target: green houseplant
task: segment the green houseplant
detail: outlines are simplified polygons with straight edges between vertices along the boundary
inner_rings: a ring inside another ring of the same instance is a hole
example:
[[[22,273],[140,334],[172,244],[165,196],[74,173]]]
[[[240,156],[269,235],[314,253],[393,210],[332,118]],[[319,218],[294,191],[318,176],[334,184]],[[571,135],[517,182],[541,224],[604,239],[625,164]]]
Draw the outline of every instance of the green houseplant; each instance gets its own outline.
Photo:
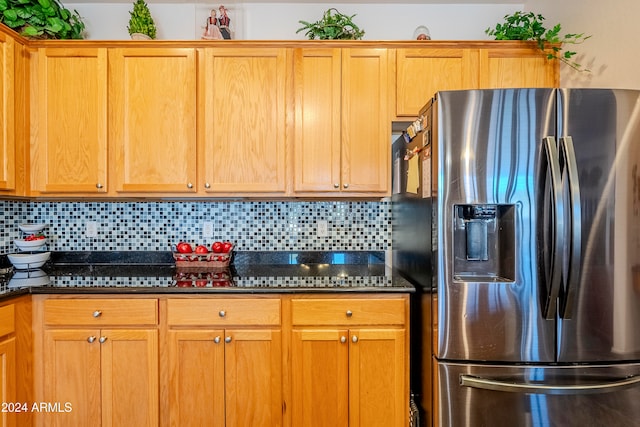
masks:
[[[129,26],[127,28],[129,33],[133,38],[137,34],[142,34],[151,39],[156,39],[156,27],[147,4],[144,0],[136,0],[133,6],[133,10],[129,12],[130,14]]]
[[[40,39],[80,39],[84,38],[85,25],[77,11],[71,12],[65,8],[56,0],[0,0],[0,22],[24,36],[29,38]]]
[[[551,28],[546,28],[543,22],[546,19],[540,14],[536,14],[532,12],[522,12],[518,11],[510,15],[505,15],[503,23],[499,23],[493,28],[487,28],[484,32],[490,36],[494,36],[496,40],[528,40],[535,41],[540,50],[546,54],[548,59],[556,59],[565,63],[575,69],[581,71],[588,71],[572,59],[577,52],[563,49],[563,45],[570,44],[579,44],[592,36],[585,36],[584,33],[576,34],[569,33],[564,35],[560,34],[561,28],[561,24],[557,24]]]
[[[316,22],[312,23],[305,21],[298,21],[304,25],[295,32],[298,33],[306,30],[305,34],[309,40],[318,39],[324,40],[333,39],[337,39],[358,40],[362,38],[365,32],[358,27],[352,20],[355,15],[348,16],[341,13],[333,7],[324,12],[323,17]]]

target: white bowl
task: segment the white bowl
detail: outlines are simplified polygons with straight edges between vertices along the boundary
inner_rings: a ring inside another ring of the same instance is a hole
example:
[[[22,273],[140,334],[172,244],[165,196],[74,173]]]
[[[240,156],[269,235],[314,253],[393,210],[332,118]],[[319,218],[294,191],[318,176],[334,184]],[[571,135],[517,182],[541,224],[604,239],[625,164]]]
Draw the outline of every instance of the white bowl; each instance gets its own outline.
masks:
[[[14,239],[14,243],[19,250],[24,251],[36,251],[43,247],[47,241],[46,237],[42,239],[32,240],[18,239]]]
[[[33,224],[25,223],[19,225],[19,229],[22,231],[27,234],[32,234],[37,233],[41,231],[49,225],[47,224],[41,223]]]
[[[38,252],[34,253],[24,252],[25,253],[20,253],[6,254],[10,261],[16,269],[21,270],[37,269],[43,266],[49,258],[52,252]]]
[[[32,271],[16,271],[9,281],[8,286],[11,287],[38,286],[48,285],[51,281],[49,276],[42,270],[37,269]]]

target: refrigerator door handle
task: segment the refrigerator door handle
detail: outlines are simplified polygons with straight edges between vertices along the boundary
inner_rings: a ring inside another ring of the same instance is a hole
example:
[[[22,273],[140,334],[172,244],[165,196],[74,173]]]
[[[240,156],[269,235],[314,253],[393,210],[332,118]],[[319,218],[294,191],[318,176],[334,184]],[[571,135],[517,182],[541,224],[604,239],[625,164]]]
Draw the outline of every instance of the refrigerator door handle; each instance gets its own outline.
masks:
[[[574,147],[571,135],[559,139],[560,145],[559,151],[561,164],[564,166],[563,179],[567,179],[566,186],[562,188],[568,189],[569,197],[568,201],[569,217],[569,223],[568,228],[569,238],[565,241],[568,245],[568,261],[567,276],[565,279],[565,289],[564,294],[561,298],[560,314],[563,319],[570,319],[572,316],[574,299],[580,278],[580,271],[581,249],[582,235],[580,193],[580,188]]]
[[[640,385],[640,376],[636,375],[618,380],[607,382],[593,383],[582,385],[552,385],[542,384],[516,383],[478,377],[470,375],[460,375],[460,385],[466,387],[496,391],[541,394],[569,395],[584,394],[594,394],[618,391]]]
[[[564,200],[562,192],[562,180],[558,150],[554,137],[545,137],[543,145],[551,181],[551,206],[549,206],[554,213],[553,221],[549,223],[552,228],[552,236],[549,272],[549,279],[550,285],[547,289],[546,300],[543,307],[543,315],[548,320],[552,320],[556,318],[558,296],[560,292],[562,275],[563,243],[565,235],[565,229]]]

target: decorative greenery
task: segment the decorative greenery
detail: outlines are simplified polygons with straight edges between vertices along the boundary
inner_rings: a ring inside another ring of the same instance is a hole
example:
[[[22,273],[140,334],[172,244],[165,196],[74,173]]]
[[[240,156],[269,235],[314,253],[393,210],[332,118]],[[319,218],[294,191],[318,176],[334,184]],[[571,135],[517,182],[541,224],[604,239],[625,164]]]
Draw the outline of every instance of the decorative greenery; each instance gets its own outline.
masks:
[[[577,52],[565,50],[559,45],[568,44],[580,44],[592,36],[585,36],[584,33],[560,35],[561,28],[561,24],[556,25],[550,29],[546,28],[542,22],[546,19],[540,14],[535,14],[532,12],[525,13],[518,11],[511,15],[504,15],[505,22],[501,24],[499,22],[494,29],[489,28],[484,31],[487,35],[494,36],[496,40],[531,40],[535,41],[540,49],[546,54],[548,59],[556,59],[565,63],[575,69],[581,71],[590,71],[583,69],[581,65],[571,59]]]
[[[82,39],[85,25],[80,16],[76,10],[72,13],[61,5],[57,0],[0,0],[0,22],[13,29],[22,35],[29,38],[56,39]]]
[[[133,7],[133,11],[130,11],[130,18],[129,25],[127,28],[130,35],[137,33],[144,34],[152,39],[156,39],[156,27],[147,4],[144,0],[136,0]]]
[[[304,25],[295,32],[298,33],[307,29],[305,34],[309,40],[320,39],[322,40],[337,39],[358,40],[362,38],[366,31],[360,29],[352,20],[355,15],[349,16],[342,14],[333,7],[324,12],[322,19],[314,23],[310,23],[305,21],[298,21]]]

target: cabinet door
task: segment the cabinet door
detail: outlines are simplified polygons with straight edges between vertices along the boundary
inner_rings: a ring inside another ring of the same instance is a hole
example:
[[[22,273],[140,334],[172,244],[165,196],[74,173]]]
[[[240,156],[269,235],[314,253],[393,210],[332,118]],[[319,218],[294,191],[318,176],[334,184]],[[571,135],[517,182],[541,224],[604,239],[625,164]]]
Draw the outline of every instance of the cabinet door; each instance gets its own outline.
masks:
[[[15,338],[9,338],[4,340],[0,340],[0,403],[5,404],[17,403],[16,398],[16,361],[15,357],[16,347]],[[3,410],[0,414],[0,427],[12,427],[16,425],[16,415],[20,415],[11,410],[7,411]]]
[[[97,421],[101,419],[100,356],[99,330],[91,329],[53,329],[44,331],[44,365],[43,378],[44,402],[58,402],[71,404],[71,411],[59,413],[53,412],[43,412],[38,415],[43,417],[42,425],[51,426],[87,426],[96,425]]]
[[[292,352],[291,367],[292,389],[292,425],[304,427],[349,427],[349,354],[348,331],[339,329],[294,329],[292,336]]]
[[[224,382],[224,334],[222,330],[170,330],[168,334],[169,342],[169,413],[171,426],[225,426],[224,409],[225,395]]]
[[[413,48],[409,49],[396,49],[396,94],[395,113],[397,117],[403,117],[416,118],[420,110],[437,91],[446,90],[474,89],[478,87],[478,49],[439,48]]]
[[[197,70],[195,50],[190,48],[125,48],[109,50],[110,81],[109,104],[110,143],[113,148],[112,160],[117,193],[192,193],[196,191],[196,74]]]
[[[294,192],[336,192],[340,187],[341,149],[341,49],[306,48],[294,50],[295,133],[294,152]]]
[[[288,71],[287,50],[283,48],[210,48],[204,50],[205,59],[202,73],[204,84],[204,152],[203,157],[204,167],[203,186],[206,193],[254,193],[258,194],[273,193],[285,193],[286,136],[287,120],[285,108],[286,96],[286,78]]]
[[[390,180],[390,154],[391,134],[390,117],[388,113],[389,97],[389,62],[387,49],[359,48],[342,49],[342,144],[341,191],[352,193],[386,194],[389,190]]]
[[[225,363],[226,427],[241,427],[245,426],[260,427],[274,427],[281,426],[283,422],[281,330],[238,330],[225,330]]]
[[[350,329],[349,368],[349,426],[354,427],[402,427],[408,425],[408,391],[406,373],[407,363],[405,335],[405,331],[397,329],[384,329]]]
[[[559,61],[547,60],[545,55],[534,46],[509,49],[481,49],[480,54],[480,88],[507,88],[530,87],[557,87],[559,83]]]
[[[0,33],[0,190],[13,190],[15,187],[15,142],[14,99],[15,73],[14,52],[15,44],[14,39],[4,33]]]
[[[102,195],[107,191],[107,59],[106,48],[41,48],[33,58],[32,104],[31,170],[32,190],[37,193],[82,193]]]
[[[157,330],[131,329],[101,330],[100,340],[102,353],[101,358],[102,396],[102,426],[158,426],[159,420],[158,349]],[[95,425],[95,419],[92,424],[84,425]]]

